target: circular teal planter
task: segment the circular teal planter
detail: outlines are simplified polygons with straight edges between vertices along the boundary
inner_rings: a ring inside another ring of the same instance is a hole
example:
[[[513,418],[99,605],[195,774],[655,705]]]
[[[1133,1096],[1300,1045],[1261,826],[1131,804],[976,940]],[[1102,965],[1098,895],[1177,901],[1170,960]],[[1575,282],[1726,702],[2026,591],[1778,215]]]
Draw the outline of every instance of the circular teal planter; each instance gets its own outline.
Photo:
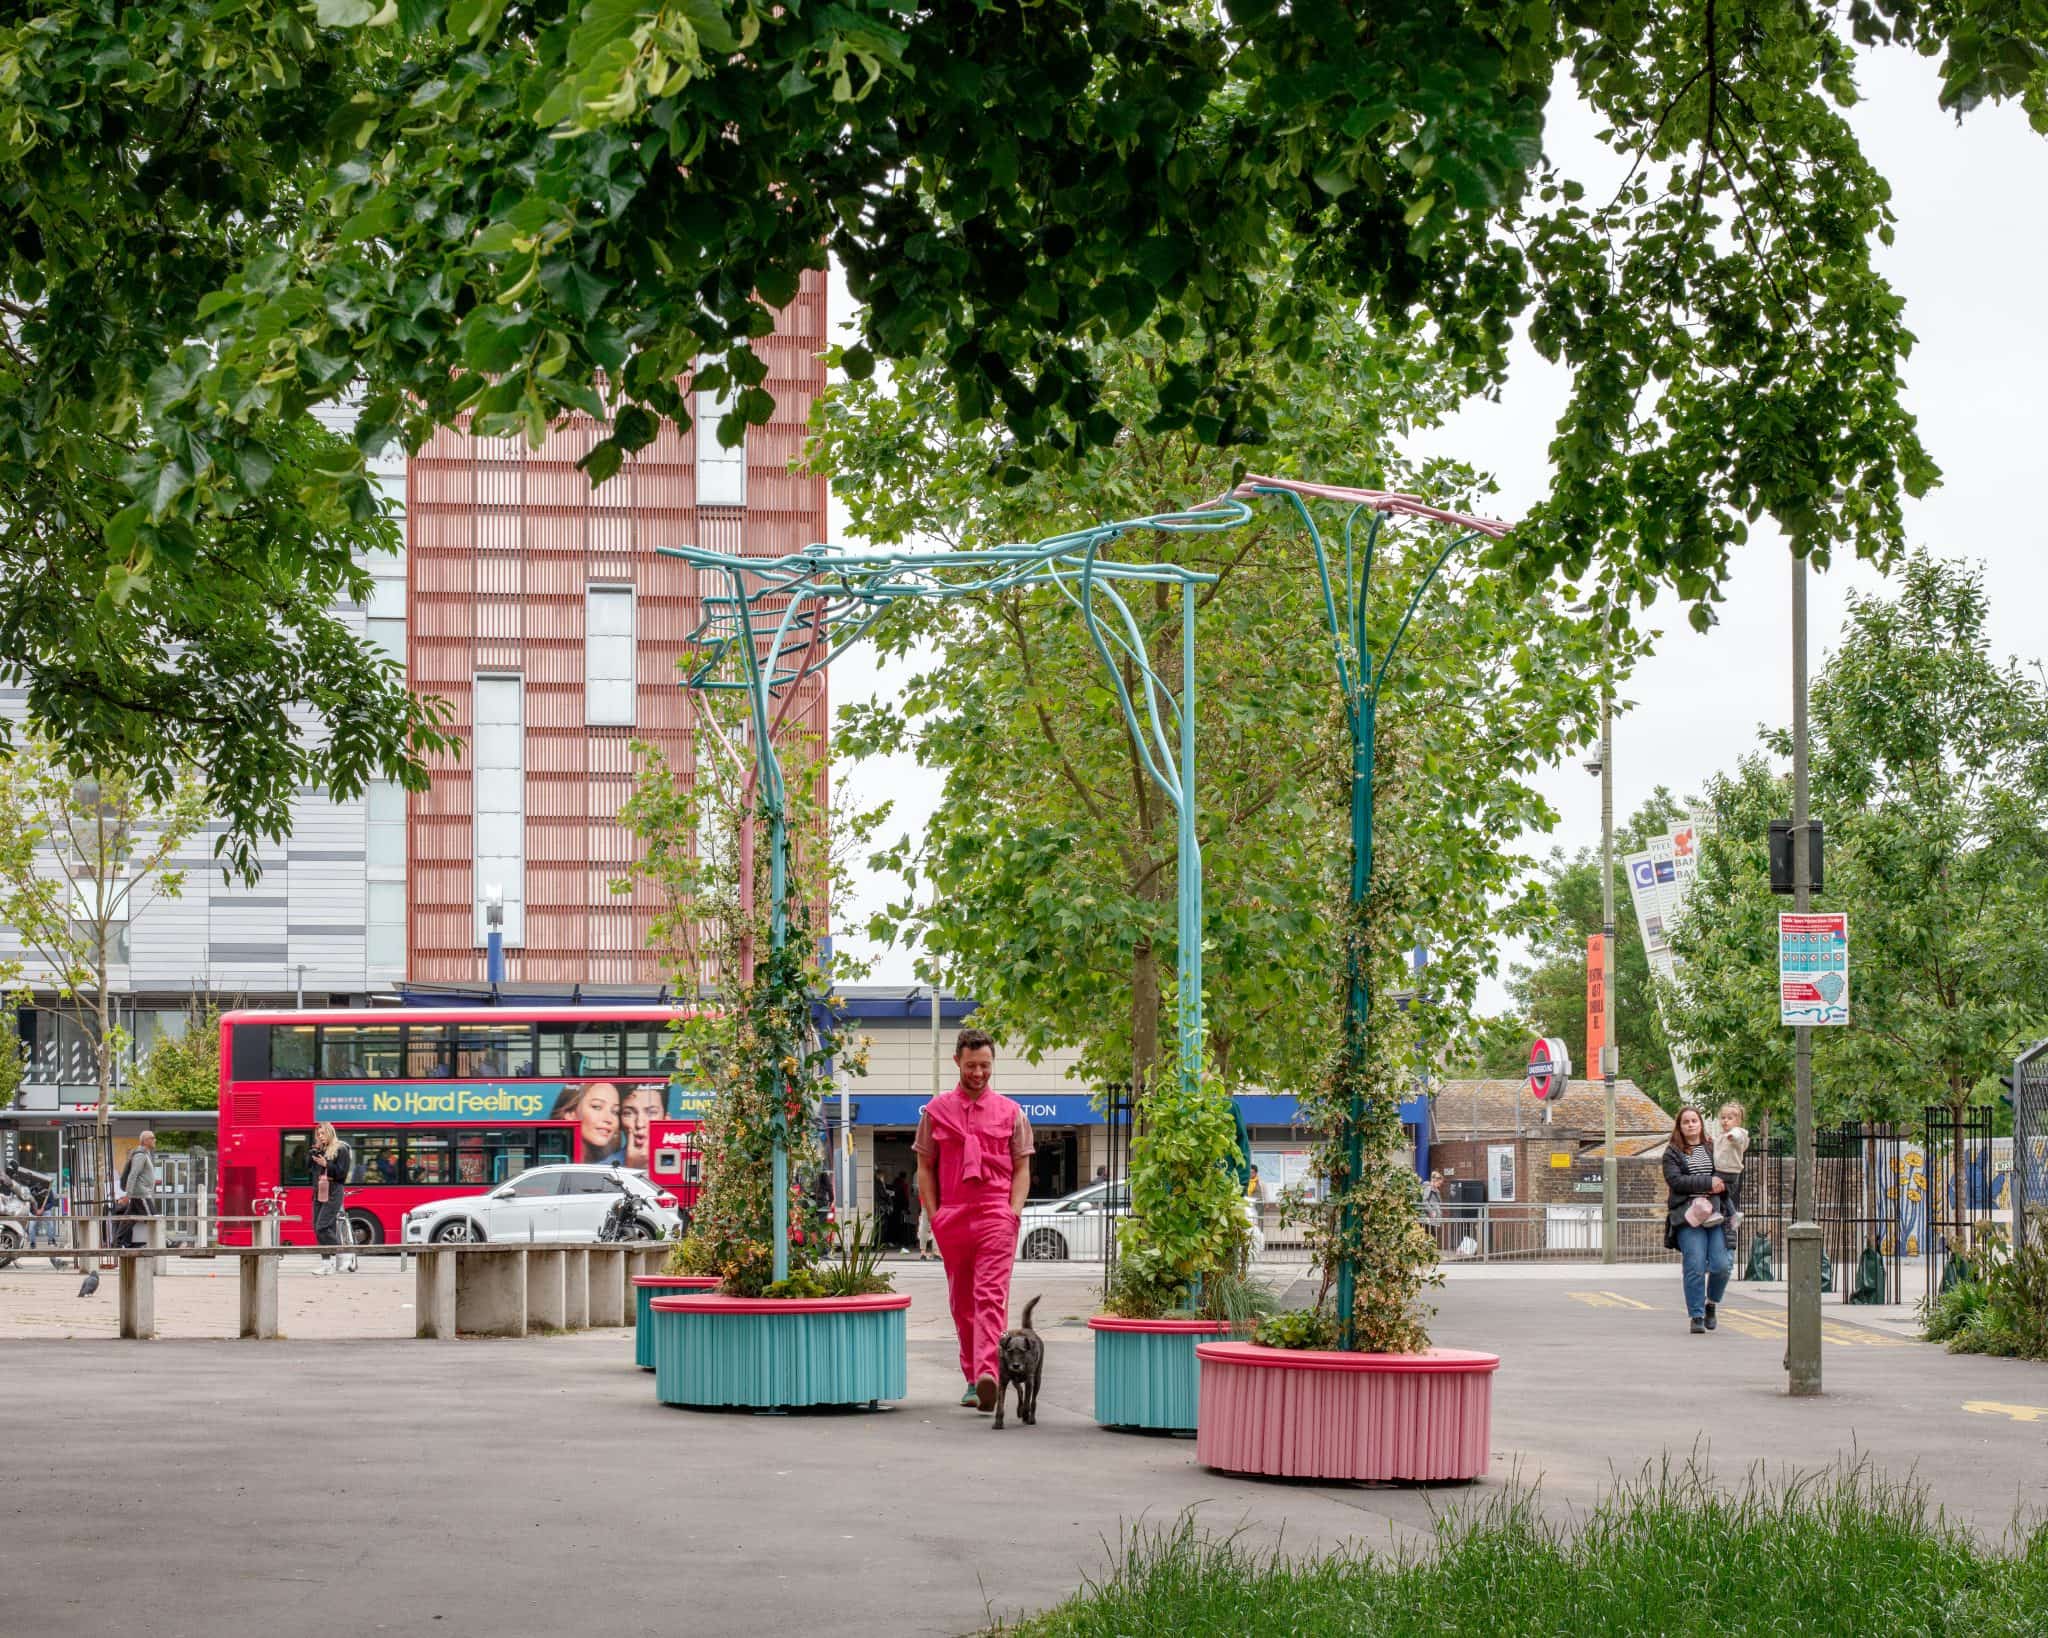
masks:
[[[715,1291],[720,1283],[719,1276],[659,1275],[638,1275],[632,1277],[636,1301],[635,1358],[639,1368],[651,1371],[655,1369],[650,1301],[656,1296]]]
[[[657,1400],[684,1407],[780,1409],[822,1405],[869,1405],[903,1398],[907,1391],[907,1294],[884,1293],[853,1297],[805,1299],[738,1298],[713,1294],[654,1296],[650,1304]]]
[[[1134,1319],[1098,1315],[1088,1322],[1094,1337],[1095,1420],[1103,1427],[1184,1432],[1197,1429],[1200,1379],[1197,1344],[1225,1339],[1230,1331],[1227,1322],[1186,1318]]]

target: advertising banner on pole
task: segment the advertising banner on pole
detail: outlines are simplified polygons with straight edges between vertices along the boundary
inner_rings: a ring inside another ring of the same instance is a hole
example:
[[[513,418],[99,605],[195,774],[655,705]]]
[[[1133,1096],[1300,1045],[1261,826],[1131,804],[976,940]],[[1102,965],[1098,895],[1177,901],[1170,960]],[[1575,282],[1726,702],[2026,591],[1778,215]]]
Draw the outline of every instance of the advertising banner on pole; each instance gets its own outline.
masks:
[[[1593,934],[1587,940],[1586,1035],[1587,1049],[1583,1062],[1590,1077],[1603,1074],[1606,1018],[1605,938],[1602,934]]]
[[[1697,873],[1699,826],[1687,823],[1648,840],[1645,850],[1622,859],[1648,964],[1654,976],[1668,984],[1677,982],[1677,962],[1669,946],[1668,927],[1683,906]],[[1671,1043],[1673,1073],[1682,1094],[1689,1088],[1691,1076],[1675,1041]]]
[[[1847,919],[1846,913],[1780,914],[1780,965],[1781,1025],[1788,1026],[1839,1027],[1849,1023],[1849,981]]]

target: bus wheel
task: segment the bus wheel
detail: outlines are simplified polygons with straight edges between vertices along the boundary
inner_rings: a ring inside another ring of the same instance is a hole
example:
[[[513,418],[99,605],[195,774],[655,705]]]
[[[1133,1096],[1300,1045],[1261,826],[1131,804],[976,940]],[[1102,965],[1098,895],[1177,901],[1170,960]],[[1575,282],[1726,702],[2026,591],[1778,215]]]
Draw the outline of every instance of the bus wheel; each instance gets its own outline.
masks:
[[[435,1229],[431,1236],[432,1242],[444,1244],[462,1244],[480,1240],[481,1236],[475,1233],[469,1220],[457,1218],[444,1223]]]
[[[367,1213],[350,1211],[346,1213],[353,1245],[377,1245],[383,1242],[382,1227],[375,1217]]]

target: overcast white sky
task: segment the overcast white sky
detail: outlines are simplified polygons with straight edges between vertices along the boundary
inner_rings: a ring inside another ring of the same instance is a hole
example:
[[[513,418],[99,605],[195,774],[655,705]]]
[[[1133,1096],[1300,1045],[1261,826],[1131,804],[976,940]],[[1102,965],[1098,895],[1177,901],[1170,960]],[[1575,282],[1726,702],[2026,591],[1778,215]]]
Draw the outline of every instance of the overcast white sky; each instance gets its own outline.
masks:
[[[1885,52],[1864,61],[1864,102],[1852,116],[1867,153],[1893,184],[1898,238],[1879,265],[1907,300],[1907,322],[1919,341],[1907,365],[1909,403],[1945,480],[1927,500],[1908,504],[1909,537],[1945,553],[1982,561],[1993,602],[1993,648],[2035,663],[2048,656],[2048,508],[2044,508],[2041,383],[2048,380],[2048,328],[2039,294],[2048,264],[2048,215],[2033,207],[2048,188],[2048,148],[2013,107],[1981,110],[1959,127],[1937,108],[1934,67],[1902,52]],[[1625,817],[1660,783],[1683,795],[1755,745],[1759,725],[1790,720],[1789,560],[1780,541],[1760,531],[1736,562],[1714,630],[1696,635],[1674,601],[1659,606],[1650,621],[1665,637],[1624,691],[1634,707],[1615,725],[1616,812]],[[1512,519],[1539,498],[1547,483],[1547,448],[1564,392],[1564,374],[1523,349],[1502,402],[1471,405],[1429,443],[1492,471],[1500,484],[1497,513]],[[936,796],[935,783],[906,759],[842,770],[841,799],[895,802],[890,831],[920,835]],[[1552,836],[1528,838],[1532,852],[1598,843],[1598,782],[1574,763],[1551,771],[1543,785],[1561,820]],[[861,933],[868,911],[902,890],[894,879],[865,880],[837,930],[842,949],[876,955],[875,981],[911,981],[912,956],[901,950],[872,951]],[[1882,577],[1862,564],[1840,564],[1810,584],[1814,669],[1839,628],[1847,590],[1880,586]],[[1607,156],[1591,141],[1591,125],[1563,98],[1554,105],[1548,147],[1588,177],[1607,173]],[[863,650],[837,661],[831,681],[835,703],[871,699],[897,682]],[[1498,982],[1481,999],[1489,1011],[1506,1005]],[[844,514],[834,505],[835,538],[846,539]],[[835,317],[847,313],[843,287],[835,288]]]

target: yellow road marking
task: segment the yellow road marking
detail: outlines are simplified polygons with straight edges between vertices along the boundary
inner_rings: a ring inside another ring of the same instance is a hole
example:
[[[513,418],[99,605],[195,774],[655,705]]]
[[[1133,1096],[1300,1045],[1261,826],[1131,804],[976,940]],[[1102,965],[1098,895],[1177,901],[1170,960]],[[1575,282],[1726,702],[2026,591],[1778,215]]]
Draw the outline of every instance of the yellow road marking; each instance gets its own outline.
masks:
[[[1620,1308],[1647,1311],[1651,1310],[1651,1305],[1612,1291],[1572,1291],[1567,1295],[1592,1307],[1605,1308]]]
[[[1824,1319],[1822,1325],[1823,1340],[1841,1346],[1897,1346],[1907,1344],[1908,1339],[1850,1324]],[[1719,1311],[1725,1316],[1740,1316],[1745,1319],[1770,1328],[1769,1334],[1782,1337],[1786,1332],[1786,1320],[1784,1314],[1773,1311],[1737,1310],[1724,1307]]]
[[[1966,1413],[2002,1415],[2020,1422],[2048,1422],[2048,1407],[2007,1404],[1989,1401],[1971,1401],[1963,1403],[1962,1408]]]

